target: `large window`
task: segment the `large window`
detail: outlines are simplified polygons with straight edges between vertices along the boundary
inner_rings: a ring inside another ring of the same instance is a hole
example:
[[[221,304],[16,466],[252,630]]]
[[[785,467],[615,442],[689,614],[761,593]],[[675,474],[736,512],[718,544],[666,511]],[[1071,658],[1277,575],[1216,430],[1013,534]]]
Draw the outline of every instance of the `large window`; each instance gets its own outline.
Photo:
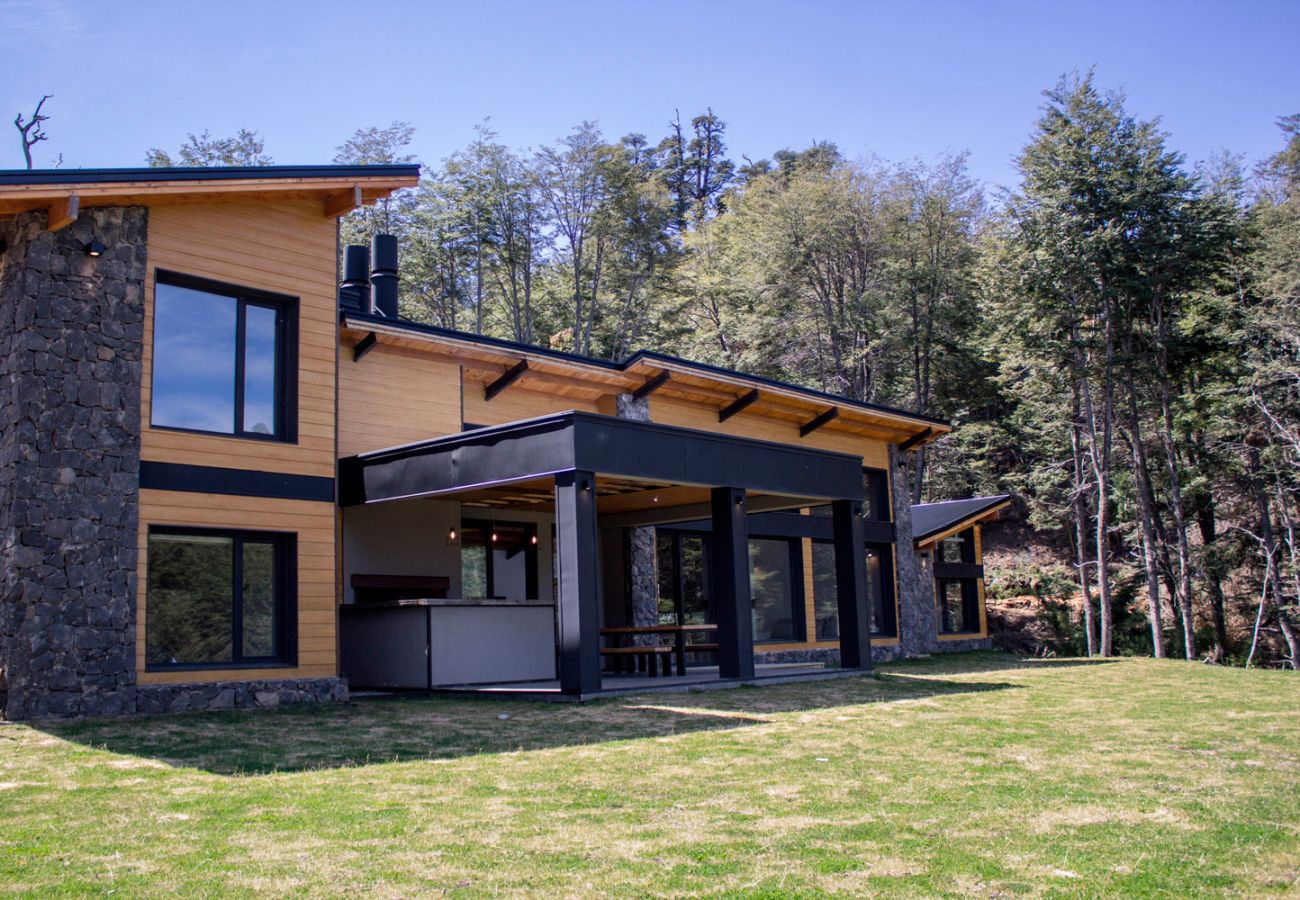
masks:
[[[755,642],[793,641],[803,639],[804,629],[802,578],[796,580],[795,573],[801,573],[798,556],[800,541],[784,539],[750,539],[749,544],[750,570],[750,585],[753,607],[753,638]]]
[[[537,527],[531,523],[464,520],[462,524],[460,541],[461,553],[461,596],[465,599],[504,599],[515,600],[538,599]]]
[[[866,588],[871,634],[875,636],[892,636],[896,635],[894,594],[890,547],[886,545],[869,545],[864,549],[866,568]],[[812,561],[816,639],[820,641],[834,640],[839,637],[838,606],[836,588],[834,544],[822,541],[814,541]]]
[[[658,557],[658,603],[660,624],[702,625],[715,623],[709,602],[707,586],[705,539],[702,535],[656,528],[656,546]],[[688,640],[713,641],[712,634],[695,632],[688,635]]]
[[[155,290],[151,424],[155,426],[263,439],[291,441],[295,439],[293,406],[295,367],[291,352],[294,342],[294,303],[291,299],[159,271]]]
[[[939,578],[937,582],[937,596],[940,633],[949,634],[976,633],[980,631],[977,583],[975,579],[955,579]]]
[[[293,594],[294,538],[290,535],[256,532],[153,528],[147,538],[146,660],[148,668],[293,664],[294,660],[294,599]]]

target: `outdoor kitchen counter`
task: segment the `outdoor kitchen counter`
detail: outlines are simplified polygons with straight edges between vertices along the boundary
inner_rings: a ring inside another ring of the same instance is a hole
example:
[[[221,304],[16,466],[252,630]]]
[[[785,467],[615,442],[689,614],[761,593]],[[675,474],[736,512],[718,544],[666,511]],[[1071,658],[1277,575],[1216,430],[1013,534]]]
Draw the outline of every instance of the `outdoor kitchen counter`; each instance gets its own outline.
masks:
[[[416,689],[442,686],[552,679],[556,677],[555,609],[552,603],[524,600],[407,599],[341,606],[340,611],[340,667],[353,689]]]

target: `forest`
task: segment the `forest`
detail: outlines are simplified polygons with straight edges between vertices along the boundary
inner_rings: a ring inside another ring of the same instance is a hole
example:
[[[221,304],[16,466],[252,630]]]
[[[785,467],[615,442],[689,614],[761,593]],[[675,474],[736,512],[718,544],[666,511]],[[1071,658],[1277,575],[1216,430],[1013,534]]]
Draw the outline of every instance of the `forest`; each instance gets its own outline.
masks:
[[[914,501],[1000,492],[1016,495],[1017,539],[1043,552],[1003,555],[989,565],[990,600],[1030,596],[1048,635],[1035,650],[1069,654],[1178,656],[1223,664],[1296,668],[1300,648],[1300,114],[1281,117],[1276,155],[1253,167],[1231,155],[1190,163],[1171,149],[1159,123],[1132,116],[1123,97],[1084,74],[1066,75],[1050,90],[1016,160],[1019,184],[996,191],[970,177],[963,153],[905,162],[850,158],[828,141],[754,160],[729,154],[726,121],[711,108],[687,120],[675,114],[658,133],[611,138],[587,121],[549,145],[526,151],[509,147],[485,121],[464,148],[425,170],[421,186],[345,219],[344,242],[363,242],[377,230],[401,237],[403,315],[422,322],[605,358],[620,358],[643,347],[949,419],[956,431],[908,458]],[[150,150],[149,165],[271,164],[256,131],[227,138],[193,134],[177,153]],[[412,125],[396,122],[358,130],[337,149],[336,163],[411,162]]]

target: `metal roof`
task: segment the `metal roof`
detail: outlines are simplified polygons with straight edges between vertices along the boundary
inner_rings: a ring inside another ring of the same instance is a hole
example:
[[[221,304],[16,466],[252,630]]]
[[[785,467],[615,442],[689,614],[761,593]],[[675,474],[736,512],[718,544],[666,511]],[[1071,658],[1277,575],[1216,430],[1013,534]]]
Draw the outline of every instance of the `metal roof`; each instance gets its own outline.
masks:
[[[355,177],[418,177],[420,168],[417,164],[385,164],[381,165],[349,165],[190,167],[158,167],[13,170],[0,170],[0,185],[113,184],[117,183],[279,179],[333,179]]]
[[[974,520],[1011,501],[1011,495],[997,495],[914,505],[911,507],[913,539],[918,542],[951,529],[969,520]]]

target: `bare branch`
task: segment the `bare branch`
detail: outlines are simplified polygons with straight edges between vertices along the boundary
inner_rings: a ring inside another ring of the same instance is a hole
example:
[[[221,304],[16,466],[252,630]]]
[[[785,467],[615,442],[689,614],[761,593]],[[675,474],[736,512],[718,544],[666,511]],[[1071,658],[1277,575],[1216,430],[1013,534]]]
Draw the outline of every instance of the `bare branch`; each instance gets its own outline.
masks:
[[[46,101],[53,98],[53,95],[43,95],[34,110],[31,119],[25,122],[21,112],[15,117],[14,124],[20,134],[27,170],[33,169],[31,149],[34,145],[48,139],[41,125],[51,117],[42,113],[43,106]]]

